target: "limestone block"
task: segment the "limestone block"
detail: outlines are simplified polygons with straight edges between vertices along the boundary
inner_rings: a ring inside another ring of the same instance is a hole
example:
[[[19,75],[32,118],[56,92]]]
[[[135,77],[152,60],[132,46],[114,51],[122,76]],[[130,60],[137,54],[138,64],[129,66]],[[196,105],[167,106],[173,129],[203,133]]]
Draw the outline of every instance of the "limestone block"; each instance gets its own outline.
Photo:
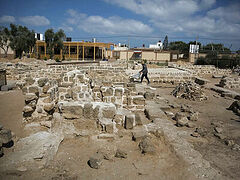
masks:
[[[38,84],[41,88],[42,87],[48,82],[48,78],[41,78],[39,79],[38,80]]]
[[[133,99],[133,104],[138,105],[145,105],[145,101],[144,97],[140,95],[141,96],[136,96],[132,97]]]
[[[50,87],[49,85],[44,85],[42,91],[42,92],[46,94],[48,91]]]
[[[34,84],[35,80],[33,78],[29,77],[28,77],[24,79],[26,83],[26,87],[27,86]]]
[[[109,123],[111,124],[106,124],[105,127],[107,133],[113,133],[114,131],[114,127],[113,123]]]
[[[116,88],[115,89],[115,96],[123,96],[124,90],[124,88],[118,88],[120,87]]]
[[[155,93],[153,92],[145,92],[144,94],[144,98],[147,100],[151,100],[155,97]]]
[[[0,142],[4,144],[5,144],[9,143],[12,139],[12,135],[10,130],[8,129],[4,129],[0,130]]]
[[[87,118],[92,118],[93,114],[93,104],[89,103],[85,103],[87,104],[84,104],[83,113],[84,117]]]
[[[135,113],[135,119],[136,125],[142,125],[143,123],[142,124],[142,119],[139,113]]]
[[[126,115],[125,120],[125,124],[124,125],[125,129],[133,129],[133,128],[135,121],[135,115],[131,114],[132,115]]]
[[[139,147],[142,153],[145,154],[150,154],[152,155],[156,153],[156,149],[150,138],[146,137],[148,138],[145,138],[142,140],[141,141],[139,144]]]
[[[146,117],[150,120],[154,120],[155,118],[159,118],[166,119],[167,117],[163,111],[159,108],[158,107],[154,107],[150,106],[151,107],[147,107],[144,111],[146,115]]]
[[[60,103],[58,104],[60,111],[63,115],[64,116],[68,119],[73,119],[80,118],[83,116],[83,104],[80,104],[72,102],[67,102],[69,103],[64,103],[61,105]],[[71,114],[71,118],[70,117]]]
[[[28,104],[32,101],[35,100],[36,100],[39,98],[35,95],[37,94],[32,93],[28,93],[24,96],[25,100],[25,103]]]
[[[29,89],[29,93],[35,93],[38,97],[39,95],[39,90],[38,86],[30,86]]]
[[[113,119],[114,115],[115,117],[116,112],[116,108],[113,106],[106,106],[102,107],[102,112],[103,118]]]
[[[26,117],[30,117],[34,111],[34,109],[30,106],[26,105],[28,106],[24,106],[23,111],[23,116]]]
[[[43,108],[47,113],[52,114],[53,114],[55,106],[56,105],[52,102],[53,103],[49,103],[45,104]]]

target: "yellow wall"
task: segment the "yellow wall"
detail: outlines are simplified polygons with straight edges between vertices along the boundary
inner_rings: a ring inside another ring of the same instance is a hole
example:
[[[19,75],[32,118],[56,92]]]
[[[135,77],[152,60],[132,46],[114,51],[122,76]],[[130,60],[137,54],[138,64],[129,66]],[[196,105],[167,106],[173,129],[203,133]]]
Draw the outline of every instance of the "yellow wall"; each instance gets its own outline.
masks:
[[[205,53],[193,54],[195,53],[189,53],[189,62],[194,63],[196,59],[198,59],[200,57],[206,57],[207,54]]]
[[[170,51],[169,53],[157,53],[157,61],[170,61],[171,53],[170,55]]]
[[[142,54],[142,59],[151,60],[156,60],[156,53],[152,51],[147,52],[149,51],[143,51]]]
[[[120,55],[119,59],[123,60],[127,60],[127,53],[128,55],[128,59],[130,59],[133,55],[133,51],[127,51],[129,52],[125,51],[120,51]]]

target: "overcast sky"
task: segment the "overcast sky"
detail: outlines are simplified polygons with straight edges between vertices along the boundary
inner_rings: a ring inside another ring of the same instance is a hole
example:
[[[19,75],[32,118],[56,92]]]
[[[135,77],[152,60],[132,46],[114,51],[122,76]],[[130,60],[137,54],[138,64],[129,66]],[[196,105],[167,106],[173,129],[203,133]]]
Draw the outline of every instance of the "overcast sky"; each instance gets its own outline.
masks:
[[[91,37],[96,37],[100,41],[118,43],[116,42],[128,43],[128,34],[131,46],[140,46],[144,44],[154,43],[159,40],[163,40],[166,34],[170,41],[182,40],[187,42],[192,40],[193,42],[198,36],[198,40],[203,43],[223,43],[228,47],[232,45],[232,49],[236,50],[240,49],[240,0],[40,0],[0,0],[0,25],[8,26],[11,23],[22,25],[41,33],[44,33],[46,29],[51,28],[57,30],[61,28],[65,31],[66,35],[73,38],[73,40],[91,40]]]

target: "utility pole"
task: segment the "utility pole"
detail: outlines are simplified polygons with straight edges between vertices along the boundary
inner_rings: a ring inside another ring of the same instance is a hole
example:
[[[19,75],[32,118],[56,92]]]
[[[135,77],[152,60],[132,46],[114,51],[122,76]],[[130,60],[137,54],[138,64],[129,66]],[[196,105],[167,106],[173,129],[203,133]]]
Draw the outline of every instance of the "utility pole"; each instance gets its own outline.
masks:
[[[128,37],[128,43],[127,56],[127,70],[128,68],[128,59],[129,61],[128,50],[130,49],[129,36]]]
[[[196,36],[196,40],[195,53],[195,62],[197,58],[197,42],[198,36]]]

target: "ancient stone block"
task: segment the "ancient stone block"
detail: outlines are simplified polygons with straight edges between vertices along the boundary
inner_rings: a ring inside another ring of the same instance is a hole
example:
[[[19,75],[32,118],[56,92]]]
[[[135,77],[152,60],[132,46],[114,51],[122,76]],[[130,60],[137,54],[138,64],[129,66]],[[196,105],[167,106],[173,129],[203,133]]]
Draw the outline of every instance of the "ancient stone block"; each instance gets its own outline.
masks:
[[[133,141],[137,141],[137,142],[144,139],[144,138],[148,137],[148,133],[144,130],[137,130],[139,131],[132,132],[132,139]]]
[[[42,87],[48,82],[48,78],[41,78],[38,80],[38,84],[41,88]]]
[[[1,131],[0,129],[0,142],[4,144],[5,144],[9,143],[12,139],[12,135],[10,130],[6,129],[2,129]]]
[[[122,96],[123,94],[123,88],[116,88],[115,91],[115,96]]]
[[[29,89],[29,93],[35,93],[38,97],[39,93],[39,88],[36,86],[30,86]]]
[[[30,106],[24,106],[23,111],[23,116],[26,117],[30,117],[31,115],[34,111],[34,109]]]
[[[139,113],[135,113],[135,119],[136,125],[142,125],[142,119]]]
[[[103,117],[109,119],[113,119],[114,115],[115,117],[116,112],[116,108],[113,106],[108,106],[110,107],[106,106],[104,108],[103,106],[102,113]]]
[[[177,120],[177,126],[181,127],[182,126],[186,126],[188,124],[188,120],[187,117],[183,117],[183,118]]]
[[[45,104],[43,108],[47,113],[52,114],[53,114],[55,105],[54,103],[49,103]]]
[[[64,116],[68,119],[72,119],[81,118],[83,115],[83,107],[79,105],[74,104],[70,105],[72,104],[69,104],[66,106],[63,105],[61,108],[61,112],[63,113],[63,117]]]
[[[102,163],[102,161],[104,158],[102,155],[102,154],[97,153],[95,154],[89,158],[88,163],[88,165],[92,168],[96,169],[100,168],[100,167]]]
[[[42,92],[46,94],[48,91],[50,87],[49,85],[44,85],[42,91]]]
[[[29,77],[25,78],[26,85],[28,86],[34,84],[35,80],[33,78]]]
[[[134,97],[133,98],[133,103],[137,105],[145,105],[145,100],[143,96],[136,96]]]
[[[25,98],[25,103],[28,104],[32,101],[35,100],[36,100],[39,98],[35,95],[37,94],[32,93],[28,93],[24,96]]]
[[[156,149],[154,145],[150,139],[151,138],[145,138],[139,143],[139,147],[142,153],[145,154],[154,154],[156,153]]]
[[[85,118],[92,118],[93,114],[93,105],[90,103],[86,103],[84,106],[83,110],[83,114]]]
[[[107,133],[113,133],[114,132],[114,128],[113,123],[109,123],[111,124],[106,124],[105,127]]]
[[[115,157],[120,158],[127,158],[127,153],[124,151],[120,149],[117,149],[115,156]]]
[[[146,100],[150,100],[154,98],[155,97],[155,93],[151,92],[146,92],[145,94],[144,92],[144,97]]]
[[[135,116],[131,114],[132,115],[126,115],[125,118],[125,124],[124,125],[125,129],[133,129],[134,124],[135,120]]]

